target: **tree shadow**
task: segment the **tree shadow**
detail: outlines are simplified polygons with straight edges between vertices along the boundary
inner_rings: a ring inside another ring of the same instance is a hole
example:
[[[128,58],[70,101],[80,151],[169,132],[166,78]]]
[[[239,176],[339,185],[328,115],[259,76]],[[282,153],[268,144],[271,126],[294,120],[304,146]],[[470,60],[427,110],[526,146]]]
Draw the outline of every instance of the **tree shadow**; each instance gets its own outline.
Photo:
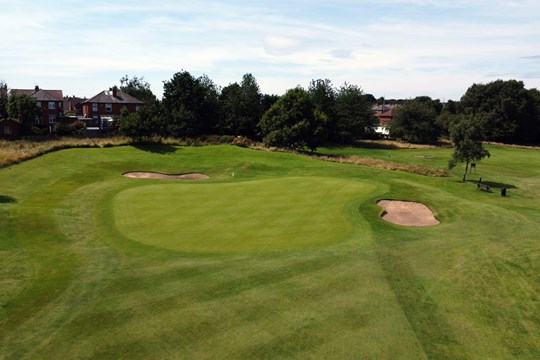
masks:
[[[16,199],[10,196],[2,195],[0,195],[0,203],[16,203],[17,201]]]
[[[139,150],[140,150],[152,153],[161,154],[171,154],[175,153],[178,149],[177,147],[170,145],[166,144],[144,143],[140,143],[132,145]]]
[[[517,187],[515,185],[511,184],[496,182],[492,181],[486,181],[482,180],[482,183],[488,185],[492,188],[501,189],[502,187],[506,187],[508,189],[517,189]],[[480,181],[476,180],[468,180],[465,182],[469,183],[473,183],[476,185]]]

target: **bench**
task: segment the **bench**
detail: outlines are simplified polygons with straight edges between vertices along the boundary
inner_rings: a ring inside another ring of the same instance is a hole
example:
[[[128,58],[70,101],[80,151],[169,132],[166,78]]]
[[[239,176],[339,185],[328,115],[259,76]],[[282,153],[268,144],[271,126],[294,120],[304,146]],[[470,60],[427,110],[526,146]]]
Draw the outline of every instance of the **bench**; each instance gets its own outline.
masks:
[[[491,187],[487,184],[479,182],[477,185],[477,188],[484,191],[491,192]]]

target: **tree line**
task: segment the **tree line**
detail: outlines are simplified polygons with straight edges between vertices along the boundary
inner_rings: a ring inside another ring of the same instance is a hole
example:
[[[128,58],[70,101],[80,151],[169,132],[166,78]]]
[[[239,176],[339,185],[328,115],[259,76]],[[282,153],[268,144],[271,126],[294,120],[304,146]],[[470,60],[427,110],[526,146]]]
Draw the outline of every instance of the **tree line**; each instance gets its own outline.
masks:
[[[297,149],[308,148],[313,150],[325,142],[347,143],[366,136],[374,136],[374,129],[379,122],[371,109],[373,96],[364,94],[360,87],[346,83],[336,89],[329,80],[313,80],[307,90],[299,86],[289,90],[282,96],[262,94],[255,78],[252,74],[245,74],[240,83],[235,82],[221,89],[205,75],[197,78],[186,71],[175,73],[171,80],[164,82],[163,98],[159,102],[151,93],[149,84],[140,78],[131,78],[126,77],[121,80],[121,90],[146,102],[146,106],[136,113],[123,112],[117,119],[119,133],[141,140],[153,136],[192,137],[213,134],[240,136],[263,141],[266,145]]]
[[[478,135],[482,140],[506,143],[529,144],[540,144],[540,92],[536,89],[526,89],[522,81],[512,80],[497,80],[486,84],[473,84],[466,92],[459,101],[449,101],[445,104],[427,97],[418,97],[405,101],[395,110],[393,119],[389,130],[392,137],[401,138],[411,142],[420,143],[435,143],[442,136],[450,136],[453,128],[463,122],[477,129]]]
[[[129,113],[125,109],[115,120],[117,131],[138,141],[154,137],[195,137],[212,134],[234,135],[262,141],[267,145],[296,149],[308,148],[314,150],[324,143],[349,144],[359,139],[376,137],[375,129],[379,124],[371,106],[378,101],[373,95],[364,93],[359,86],[345,83],[335,88],[329,79],[312,80],[306,90],[299,86],[289,90],[282,96],[262,94],[253,74],[245,74],[240,82],[236,82],[220,88],[206,75],[195,77],[187,71],[181,71],[165,82],[162,100],[157,99],[144,78],[124,76],[119,80],[121,90],[145,102],[145,106],[135,113]],[[400,103],[393,111],[393,119],[389,126],[390,136],[414,143],[436,143],[442,136],[454,138],[453,134],[460,125],[476,129],[472,136],[479,141],[489,140],[510,143],[540,143],[540,92],[536,89],[526,89],[522,81],[512,80],[498,80],[487,84],[473,84],[459,100],[443,103],[439,100],[424,96],[403,100],[387,100],[386,103]],[[0,116],[18,118],[23,124],[36,117],[35,102],[20,94],[8,96],[6,82],[0,82]]]

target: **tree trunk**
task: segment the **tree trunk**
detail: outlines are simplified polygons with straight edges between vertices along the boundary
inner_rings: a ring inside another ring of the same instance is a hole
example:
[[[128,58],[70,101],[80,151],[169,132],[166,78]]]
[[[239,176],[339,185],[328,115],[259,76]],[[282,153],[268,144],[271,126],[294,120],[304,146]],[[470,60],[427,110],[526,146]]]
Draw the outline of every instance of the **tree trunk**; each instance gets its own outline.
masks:
[[[465,173],[464,173],[462,182],[466,182],[466,177],[468,170],[469,165],[469,161],[466,161],[466,164]]]

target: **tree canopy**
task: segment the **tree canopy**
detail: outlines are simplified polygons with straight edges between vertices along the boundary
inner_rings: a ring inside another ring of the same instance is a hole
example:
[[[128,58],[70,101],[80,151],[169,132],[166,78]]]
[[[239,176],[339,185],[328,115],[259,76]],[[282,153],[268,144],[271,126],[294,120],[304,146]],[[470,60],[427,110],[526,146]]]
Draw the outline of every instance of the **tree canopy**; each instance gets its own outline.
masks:
[[[36,99],[29,95],[22,93],[11,93],[8,99],[7,106],[7,111],[10,117],[18,120],[21,124],[25,132],[30,132],[33,123],[37,117],[41,116],[41,110],[36,103]]]
[[[504,142],[535,142],[539,140],[540,134],[540,98],[538,90],[534,89],[530,90],[525,89],[523,81],[513,80],[498,80],[487,84],[473,84],[462,97],[460,101],[461,113],[469,115],[481,115],[480,118],[485,119],[485,127],[486,137],[490,140]]]
[[[364,137],[368,135],[373,136],[374,128],[378,125],[378,120],[375,116],[371,108],[371,104],[359,86],[345,83],[338,90],[336,98],[335,112],[336,112],[335,140],[340,143],[349,143],[356,139]]]
[[[179,137],[188,136],[198,136],[216,131],[219,117],[219,109],[218,88],[208,77],[204,75],[198,78],[193,77],[188,71],[183,71],[175,74],[171,80],[164,82],[163,107],[164,115],[167,121],[166,127],[168,135]]]
[[[8,89],[7,84],[4,80],[0,80],[0,119],[2,118],[6,118],[8,115],[7,107],[8,103]]]
[[[449,162],[449,168],[453,168],[460,163],[465,163],[466,165],[463,177],[463,182],[465,182],[468,169],[470,163],[474,163],[490,155],[489,151],[483,148],[482,142],[484,138],[483,128],[482,123],[485,121],[474,115],[460,115],[460,120],[451,125],[450,135],[455,147],[450,161]]]
[[[300,150],[306,147],[313,151],[324,142],[326,133],[326,116],[317,109],[307,91],[299,87],[286,91],[285,93],[264,115],[259,125],[265,145],[282,147],[290,149]]]
[[[436,143],[441,133],[436,121],[437,117],[438,101],[434,101],[428,97],[419,97],[407,101],[394,110],[394,115],[391,123],[389,127],[390,136],[397,138],[402,138],[413,143]]]
[[[146,104],[150,104],[156,101],[157,99],[153,93],[150,88],[150,84],[144,80],[144,77],[140,77],[134,76],[130,78],[126,75],[120,79],[121,87],[120,85],[120,90],[142,101]]]

